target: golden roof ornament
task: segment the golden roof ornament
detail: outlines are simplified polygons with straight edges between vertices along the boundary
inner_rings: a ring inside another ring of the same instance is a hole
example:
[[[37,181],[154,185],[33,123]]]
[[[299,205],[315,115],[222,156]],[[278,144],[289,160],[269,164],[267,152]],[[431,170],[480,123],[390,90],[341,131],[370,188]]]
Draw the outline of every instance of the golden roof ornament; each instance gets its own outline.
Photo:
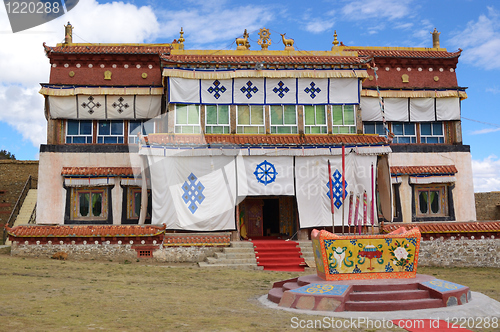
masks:
[[[282,37],[282,41],[285,46],[285,50],[294,50],[293,43],[294,45],[294,39],[286,39],[285,37],[286,33],[282,34],[280,34]]]
[[[181,26],[180,36],[178,40],[179,43],[182,44],[183,44],[185,40],[183,36],[184,34],[183,29]]]
[[[68,24],[64,26],[65,28],[65,40],[64,44],[71,44],[72,42],[72,32],[73,28],[69,21],[68,20]]]
[[[258,33],[260,37],[257,43],[260,45],[261,45],[262,50],[266,50],[269,48],[267,47],[271,45],[270,33],[269,30],[270,29],[262,28]]]
[[[439,33],[435,27],[433,32],[429,32],[432,34],[433,44],[433,48],[440,48],[440,42],[439,38],[440,32]]]
[[[333,47],[336,47],[340,44],[339,43],[337,39],[337,34],[335,29],[334,31],[334,41],[332,43],[334,46],[332,47],[332,51],[333,49]]]
[[[247,29],[245,29],[243,34],[243,38],[236,38],[237,51],[238,50],[247,50],[250,48],[250,44],[248,41],[249,35],[247,31]]]

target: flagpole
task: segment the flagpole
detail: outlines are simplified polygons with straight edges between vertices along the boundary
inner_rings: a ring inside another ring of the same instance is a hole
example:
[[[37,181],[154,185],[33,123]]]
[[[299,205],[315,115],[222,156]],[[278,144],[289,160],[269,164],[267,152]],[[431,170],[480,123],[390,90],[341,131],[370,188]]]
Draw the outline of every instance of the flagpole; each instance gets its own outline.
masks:
[[[371,208],[371,212],[372,236],[374,233],[374,211],[375,193],[374,172],[374,166],[372,162],[371,167],[371,185],[372,193]]]
[[[333,193],[333,189],[331,173],[331,169],[330,160],[328,160],[328,180],[330,196],[331,207],[332,219],[332,233],[335,233],[334,228],[334,210]]]
[[[344,235],[344,220],[345,216],[344,216],[345,196],[345,146],[343,142],[342,145],[342,235]]]

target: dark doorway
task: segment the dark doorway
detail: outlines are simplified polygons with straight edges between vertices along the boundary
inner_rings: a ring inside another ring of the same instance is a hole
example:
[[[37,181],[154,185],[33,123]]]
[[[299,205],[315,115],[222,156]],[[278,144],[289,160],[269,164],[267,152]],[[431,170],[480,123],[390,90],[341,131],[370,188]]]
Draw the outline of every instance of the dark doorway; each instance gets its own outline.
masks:
[[[279,199],[264,199],[263,212],[263,228],[264,236],[280,236],[280,227]]]

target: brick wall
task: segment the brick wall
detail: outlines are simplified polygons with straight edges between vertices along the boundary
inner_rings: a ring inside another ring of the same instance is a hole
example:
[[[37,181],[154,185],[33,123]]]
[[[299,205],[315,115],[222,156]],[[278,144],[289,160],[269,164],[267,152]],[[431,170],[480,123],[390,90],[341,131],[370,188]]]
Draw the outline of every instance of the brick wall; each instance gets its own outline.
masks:
[[[7,221],[14,206],[27,180],[30,175],[35,178],[38,178],[38,161],[0,160],[0,225],[2,233],[3,231],[3,226]]]
[[[476,214],[477,220],[500,220],[500,191],[494,192],[475,193]]]

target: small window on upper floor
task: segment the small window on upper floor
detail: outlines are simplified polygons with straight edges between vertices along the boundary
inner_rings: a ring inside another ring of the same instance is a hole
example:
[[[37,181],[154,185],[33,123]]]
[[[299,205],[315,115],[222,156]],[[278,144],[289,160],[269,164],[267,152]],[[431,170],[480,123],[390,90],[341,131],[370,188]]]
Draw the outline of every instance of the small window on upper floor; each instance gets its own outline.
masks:
[[[273,105],[270,107],[271,123],[271,133],[276,134],[294,134],[298,133],[297,121],[296,106],[294,105]]]
[[[128,138],[128,143],[131,144],[137,143],[137,136],[140,131],[144,136],[155,132],[155,122],[154,120],[150,120],[148,121],[130,121],[129,123]]]
[[[332,134],[355,134],[356,132],[355,114],[354,109],[354,105],[332,105],[332,115],[333,121]]]
[[[246,134],[265,134],[265,129],[264,106],[262,105],[237,105],[237,133]]]
[[[425,123],[420,123],[420,137],[421,143],[444,143],[444,137],[443,122],[427,122]]]
[[[230,118],[229,105],[205,105],[205,132],[212,134],[230,134]]]
[[[386,134],[383,122],[364,122],[363,124],[364,130],[364,134],[376,134],[384,136]]]
[[[417,139],[415,127],[415,123],[392,122],[391,127],[392,131],[395,136],[392,143],[416,143]]]
[[[327,134],[328,130],[327,128],[326,113],[326,105],[304,105],[304,132],[307,134]]]
[[[66,143],[71,144],[92,144],[93,130],[92,120],[67,120],[66,133]]]
[[[175,133],[201,133],[200,118],[200,105],[196,105],[190,104],[189,105],[183,104],[175,104]]]
[[[124,122],[120,120],[107,121],[99,120],[98,125],[97,144],[124,144]]]

